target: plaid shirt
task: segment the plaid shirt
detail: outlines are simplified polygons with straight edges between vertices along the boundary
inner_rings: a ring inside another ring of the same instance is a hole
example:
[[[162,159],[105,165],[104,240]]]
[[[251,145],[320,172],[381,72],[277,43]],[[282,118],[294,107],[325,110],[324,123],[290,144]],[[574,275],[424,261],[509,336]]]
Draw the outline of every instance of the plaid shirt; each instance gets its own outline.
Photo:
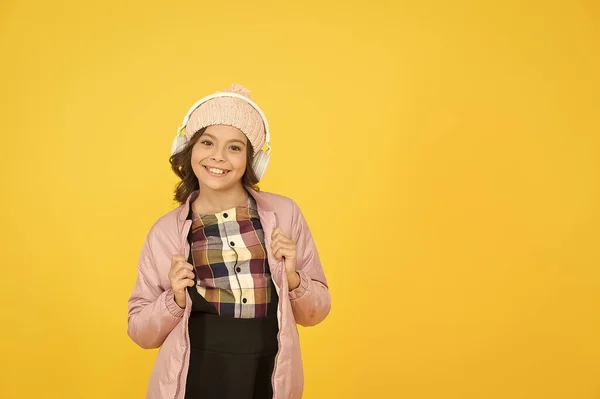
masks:
[[[255,200],[249,195],[247,205],[233,208],[214,214],[201,215],[192,213],[192,224],[190,232],[191,254],[196,275],[196,289],[208,302],[215,307],[219,315],[238,318],[253,318],[267,316],[268,305],[273,299],[273,288],[264,241],[264,235],[258,214]]]

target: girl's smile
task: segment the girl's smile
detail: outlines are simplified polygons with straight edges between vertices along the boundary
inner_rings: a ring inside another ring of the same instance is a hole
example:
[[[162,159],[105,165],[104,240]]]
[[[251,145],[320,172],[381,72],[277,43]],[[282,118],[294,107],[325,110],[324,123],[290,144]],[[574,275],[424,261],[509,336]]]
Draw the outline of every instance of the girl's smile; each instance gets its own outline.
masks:
[[[215,177],[220,178],[226,175],[231,171],[229,170],[203,165],[206,170],[210,175]]]

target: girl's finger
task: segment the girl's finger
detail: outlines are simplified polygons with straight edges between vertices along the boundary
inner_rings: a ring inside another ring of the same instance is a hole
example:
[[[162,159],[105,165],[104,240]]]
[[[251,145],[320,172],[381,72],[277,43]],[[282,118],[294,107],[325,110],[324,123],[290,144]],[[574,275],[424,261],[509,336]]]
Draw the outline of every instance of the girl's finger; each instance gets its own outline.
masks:
[[[272,248],[281,248],[290,249],[295,249],[295,244],[291,242],[278,242],[277,244],[272,246]]]
[[[293,240],[281,235],[279,235],[273,240],[272,241],[272,246],[279,243],[283,243],[287,245],[294,244]]]
[[[278,255],[275,257],[279,260],[284,257],[288,259],[296,257],[295,256],[295,251],[291,249],[287,248],[279,247],[274,253]]]
[[[181,255],[173,255],[171,259],[171,265],[173,266],[177,263],[181,261],[185,261],[185,257]]]
[[[272,239],[276,239],[274,238],[281,236],[286,237],[282,230],[279,228],[275,228],[272,235]]]
[[[183,270],[187,269],[188,270],[193,270],[193,265],[190,264],[184,261],[179,261],[175,263],[174,269],[178,271],[183,269]]]
[[[280,251],[280,248],[278,247],[272,249],[273,255],[278,261],[280,257],[279,253]]]
[[[187,269],[180,269],[175,275],[176,279],[180,280],[181,279],[189,278],[193,279],[194,277],[194,273],[191,271]]]

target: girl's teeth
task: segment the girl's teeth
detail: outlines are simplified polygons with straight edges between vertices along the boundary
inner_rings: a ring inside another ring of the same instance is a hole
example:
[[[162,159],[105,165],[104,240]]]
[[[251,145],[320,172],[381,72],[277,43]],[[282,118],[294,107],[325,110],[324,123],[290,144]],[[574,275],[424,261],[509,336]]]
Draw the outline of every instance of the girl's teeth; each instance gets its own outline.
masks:
[[[214,169],[210,168],[209,171],[212,173],[218,174],[222,174],[226,172],[218,169]]]

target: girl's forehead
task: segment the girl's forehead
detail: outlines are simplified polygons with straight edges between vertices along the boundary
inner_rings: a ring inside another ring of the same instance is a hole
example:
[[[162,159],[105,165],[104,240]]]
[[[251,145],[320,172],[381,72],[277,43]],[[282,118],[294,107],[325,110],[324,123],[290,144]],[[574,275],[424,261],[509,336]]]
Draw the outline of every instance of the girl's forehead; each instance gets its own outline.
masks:
[[[220,138],[225,139],[230,139],[234,138],[246,141],[245,140],[246,136],[241,130],[235,127],[227,125],[212,125],[207,127],[204,133],[212,136],[218,139]]]

